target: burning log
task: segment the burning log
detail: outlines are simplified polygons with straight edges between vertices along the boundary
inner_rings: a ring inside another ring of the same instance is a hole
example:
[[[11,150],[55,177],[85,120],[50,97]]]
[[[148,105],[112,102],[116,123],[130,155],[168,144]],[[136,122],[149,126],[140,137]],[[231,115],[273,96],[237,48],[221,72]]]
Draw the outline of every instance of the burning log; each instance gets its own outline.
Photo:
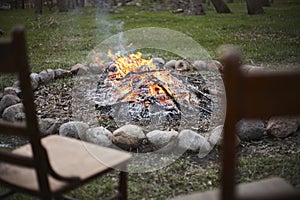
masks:
[[[151,60],[146,60],[142,58],[140,53],[119,57],[113,56],[113,61],[103,69],[103,73],[100,76],[97,88],[93,91],[97,109],[103,114],[108,114],[122,125],[128,122],[139,125],[146,126],[167,126],[170,128],[177,128],[183,124],[188,127],[193,123],[201,118],[210,116],[212,112],[208,106],[212,101],[209,95],[192,83],[203,84],[206,82],[200,77],[185,76],[177,73],[171,70],[159,68]]]

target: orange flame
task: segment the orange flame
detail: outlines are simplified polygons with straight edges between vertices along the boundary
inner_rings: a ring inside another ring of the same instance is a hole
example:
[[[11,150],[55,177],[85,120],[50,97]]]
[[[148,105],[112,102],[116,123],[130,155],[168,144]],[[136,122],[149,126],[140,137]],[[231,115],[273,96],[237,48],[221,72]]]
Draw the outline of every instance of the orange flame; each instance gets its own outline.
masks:
[[[176,99],[177,95],[169,89],[169,85],[175,84],[170,77],[170,71],[162,71],[153,63],[152,59],[146,59],[142,58],[142,53],[138,52],[134,54],[129,54],[126,56],[118,56],[117,54],[113,54],[109,49],[108,56],[112,59],[114,63],[109,66],[107,72],[108,70],[109,78],[106,80],[109,81],[112,86],[117,86],[121,89],[122,96],[126,96],[122,100],[122,102],[131,101],[136,102],[141,95],[146,95],[151,97],[155,97],[157,101],[165,103],[172,103],[172,99],[170,96]],[[122,83],[122,79],[126,76],[130,76],[131,81],[125,85]],[[150,102],[143,102],[146,107],[150,106]],[[135,88],[134,83],[139,82],[139,88]]]

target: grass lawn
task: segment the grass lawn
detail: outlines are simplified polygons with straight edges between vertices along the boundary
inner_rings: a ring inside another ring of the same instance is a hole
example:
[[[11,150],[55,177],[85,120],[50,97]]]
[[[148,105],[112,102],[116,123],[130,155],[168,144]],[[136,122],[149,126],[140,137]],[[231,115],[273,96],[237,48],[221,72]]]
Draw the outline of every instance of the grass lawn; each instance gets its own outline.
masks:
[[[5,32],[0,38],[9,36],[11,29],[17,25],[22,25],[26,28],[27,43],[31,67],[35,73],[49,68],[53,69],[58,68],[70,69],[72,65],[85,62],[88,54],[97,44],[118,32],[143,27],[160,27],[179,31],[191,37],[206,49],[212,57],[216,59],[216,49],[223,44],[233,44],[239,46],[243,52],[246,64],[262,65],[270,69],[279,70],[291,68],[300,68],[300,1],[276,1],[271,7],[264,8],[266,14],[253,16],[247,15],[244,0],[233,4],[228,4],[233,14],[217,14],[212,6],[205,5],[206,15],[202,16],[190,16],[179,14],[173,14],[170,10],[160,11],[150,11],[147,6],[137,7],[125,7],[120,14],[109,14],[88,6],[84,9],[72,10],[66,13],[59,13],[55,8],[51,11],[45,9],[43,15],[37,18],[33,9],[4,11],[0,11],[0,29]],[[171,165],[153,173],[135,174],[129,174],[129,199],[164,199],[181,194],[190,193],[194,191],[202,191],[218,187],[220,182],[218,177],[220,170],[218,163],[218,157],[208,161],[199,160],[196,155],[186,153]],[[299,147],[297,152],[282,152],[273,156],[251,156],[241,155],[238,163],[239,167],[239,173],[238,182],[246,182],[277,175],[286,178],[289,182],[296,186],[300,184],[299,169],[300,162]],[[116,188],[116,174],[112,173],[102,178],[69,193],[70,195],[79,199],[93,199],[111,194]],[[13,80],[0,76],[0,88],[12,85]],[[17,194],[8,199],[35,199],[28,196]],[[172,58],[168,53],[160,56],[167,60]]]

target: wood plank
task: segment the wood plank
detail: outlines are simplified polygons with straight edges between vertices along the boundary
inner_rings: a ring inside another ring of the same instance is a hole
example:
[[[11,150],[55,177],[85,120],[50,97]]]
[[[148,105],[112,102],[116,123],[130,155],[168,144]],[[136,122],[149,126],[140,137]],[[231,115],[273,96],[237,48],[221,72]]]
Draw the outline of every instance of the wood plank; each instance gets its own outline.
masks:
[[[240,116],[241,118],[246,117],[267,117],[277,115],[284,115],[288,114],[291,115],[300,113],[300,71],[294,72],[282,72],[264,73],[252,75],[242,76],[239,84],[240,84],[238,93],[235,97],[240,98],[236,101],[240,103],[239,108]]]
[[[26,126],[25,122],[13,122],[6,121],[2,119],[0,119],[0,133],[11,135],[14,135],[18,136],[27,137],[31,134],[30,133],[26,131]]]

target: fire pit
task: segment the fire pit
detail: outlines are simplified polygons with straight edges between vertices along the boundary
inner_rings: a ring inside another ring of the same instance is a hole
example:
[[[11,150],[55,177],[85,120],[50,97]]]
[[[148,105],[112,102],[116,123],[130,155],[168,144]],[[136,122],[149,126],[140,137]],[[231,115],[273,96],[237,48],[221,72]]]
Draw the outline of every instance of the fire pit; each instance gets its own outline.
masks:
[[[221,77],[217,67],[210,67],[213,62],[207,51],[198,44],[191,38],[181,33],[166,29],[150,27],[122,32],[103,41],[90,52],[82,69],[83,75],[74,77],[74,86],[72,90],[72,116],[73,120],[87,123],[90,131],[79,137],[84,140],[90,140],[95,143],[102,145],[102,138],[106,138],[110,146],[123,149],[135,153],[138,158],[140,153],[159,153],[166,152],[176,150],[176,157],[188,150],[199,153],[199,157],[205,156],[210,150],[220,137],[218,132],[216,136],[210,133],[222,124],[224,111],[223,102],[224,91]],[[157,161],[146,168],[157,167]],[[214,92],[210,91],[219,91],[222,93]]]
[[[206,82],[199,72],[185,73],[156,64],[150,59],[144,59],[140,52],[123,55],[113,55],[109,53],[111,61],[105,64],[100,63],[101,67],[101,71],[98,78],[97,86],[87,91],[88,99],[94,102],[95,108],[99,111],[98,120],[109,126],[113,129],[129,123],[141,126],[148,131],[156,129],[164,130],[193,128],[197,131],[206,132],[209,127],[210,119],[212,112],[212,100],[208,92]]]

